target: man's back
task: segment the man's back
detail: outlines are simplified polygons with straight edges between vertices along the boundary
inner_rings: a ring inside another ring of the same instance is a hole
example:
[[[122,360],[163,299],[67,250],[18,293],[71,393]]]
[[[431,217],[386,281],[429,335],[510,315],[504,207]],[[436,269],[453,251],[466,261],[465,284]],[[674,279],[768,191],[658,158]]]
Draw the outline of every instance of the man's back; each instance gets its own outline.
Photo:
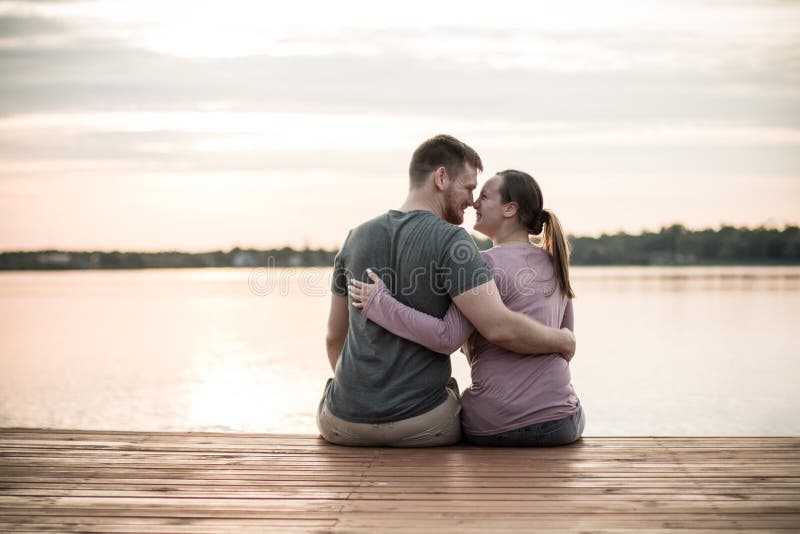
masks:
[[[346,296],[348,280],[352,277],[367,281],[365,270],[370,267],[378,273],[398,300],[431,315],[442,317],[448,309],[452,297],[490,280],[490,274],[471,238],[464,230],[445,222],[429,211],[419,210],[404,212],[392,210],[351,230],[335,262],[332,291]],[[363,317],[359,311],[351,306],[348,333],[332,382],[326,393],[326,401],[331,412],[344,420],[360,423],[380,423],[410,418],[431,410],[446,399],[445,386],[451,374],[450,359],[417,344],[394,335]]]

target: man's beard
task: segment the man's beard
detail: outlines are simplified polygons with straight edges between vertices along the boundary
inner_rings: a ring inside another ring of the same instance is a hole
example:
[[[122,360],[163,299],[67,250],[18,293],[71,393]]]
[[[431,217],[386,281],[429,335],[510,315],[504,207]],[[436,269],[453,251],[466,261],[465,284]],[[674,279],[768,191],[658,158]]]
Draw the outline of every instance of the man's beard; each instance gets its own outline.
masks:
[[[444,203],[445,207],[442,219],[453,225],[461,225],[464,219],[463,212],[454,200],[453,196],[449,190],[445,192]]]

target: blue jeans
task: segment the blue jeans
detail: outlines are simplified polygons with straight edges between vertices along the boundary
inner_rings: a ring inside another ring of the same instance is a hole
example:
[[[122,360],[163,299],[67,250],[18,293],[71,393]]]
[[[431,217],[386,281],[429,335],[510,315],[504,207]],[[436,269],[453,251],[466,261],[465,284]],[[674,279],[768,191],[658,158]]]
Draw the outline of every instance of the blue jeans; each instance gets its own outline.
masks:
[[[490,436],[476,436],[465,433],[464,437],[467,442],[474,445],[485,446],[532,447],[548,447],[569,444],[580,438],[585,426],[585,417],[582,408],[579,404],[578,410],[573,414],[562,419],[535,424],[522,428]]]

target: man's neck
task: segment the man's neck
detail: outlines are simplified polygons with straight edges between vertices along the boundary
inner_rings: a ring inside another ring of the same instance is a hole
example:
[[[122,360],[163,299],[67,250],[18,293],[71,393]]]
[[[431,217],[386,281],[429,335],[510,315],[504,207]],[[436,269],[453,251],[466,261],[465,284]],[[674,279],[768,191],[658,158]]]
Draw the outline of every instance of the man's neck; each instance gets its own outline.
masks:
[[[432,197],[432,195],[426,193],[424,190],[413,189],[410,190],[404,203],[400,206],[399,210],[406,212],[414,210],[421,210],[430,211],[439,218],[443,218],[443,209]]]

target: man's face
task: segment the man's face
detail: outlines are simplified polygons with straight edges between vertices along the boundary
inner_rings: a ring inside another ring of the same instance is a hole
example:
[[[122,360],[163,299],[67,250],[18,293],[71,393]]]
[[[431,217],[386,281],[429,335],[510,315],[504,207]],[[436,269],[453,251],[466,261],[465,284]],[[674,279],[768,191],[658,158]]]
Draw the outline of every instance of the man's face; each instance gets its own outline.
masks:
[[[455,225],[459,225],[463,223],[464,215],[465,210],[473,204],[473,192],[477,185],[477,170],[468,165],[464,165],[459,174],[446,180],[446,186],[444,192],[444,210],[443,219],[448,222]]]

